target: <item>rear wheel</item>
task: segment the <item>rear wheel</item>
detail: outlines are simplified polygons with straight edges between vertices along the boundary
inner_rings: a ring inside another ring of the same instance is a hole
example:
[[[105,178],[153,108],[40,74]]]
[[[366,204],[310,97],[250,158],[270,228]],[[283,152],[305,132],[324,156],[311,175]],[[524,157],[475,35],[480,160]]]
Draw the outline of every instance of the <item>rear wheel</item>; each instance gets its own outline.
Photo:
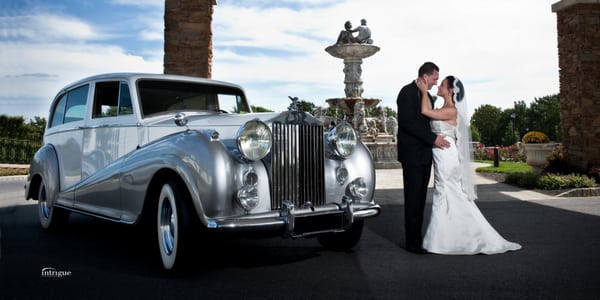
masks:
[[[354,222],[350,228],[343,232],[322,235],[317,237],[320,244],[324,247],[331,250],[338,251],[347,251],[352,249],[360,240],[362,233],[364,224],[364,220],[359,220]]]
[[[193,232],[197,230],[193,227],[200,222],[193,222],[196,217],[188,194],[183,187],[174,180],[169,180],[163,184],[159,194],[156,219],[156,228],[160,255],[163,266],[166,270],[181,269],[191,257],[193,252],[194,238]]]
[[[44,181],[42,180],[40,183],[38,197],[38,214],[40,223],[43,229],[50,231],[54,231],[62,227],[68,222],[69,212],[61,208],[54,206],[56,205],[50,206],[48,203],[47,195]]]

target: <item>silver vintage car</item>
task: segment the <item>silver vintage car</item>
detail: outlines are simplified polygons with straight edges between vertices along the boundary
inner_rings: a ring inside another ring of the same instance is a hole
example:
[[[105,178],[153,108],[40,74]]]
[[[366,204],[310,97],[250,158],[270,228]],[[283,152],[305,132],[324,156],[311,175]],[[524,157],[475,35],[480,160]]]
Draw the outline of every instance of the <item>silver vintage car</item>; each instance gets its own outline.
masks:
[[[280,113],[252,113],[243,91],[238,85],[200,78],[170,75],[117,73],[93,76],[70,84],[58,93],[51,105],[43,144],[32,160],[24,198],[38,200],[39,219],[44,230],[54,230],[67,224],[70,211],[126,224],[148,224],[157,243],[163,267],[168,270],[179,268],[195,255],[194,245],[210,232],[267,233],[292,238],[315,236],[325,248],[341,250],[352,248],[359,241],[365,219],[379,215],[380,208],[373,200],[375,184],[375,170],[369,151],[359,140],[354,129],[345,122],[325,126],[311,115],[297,110],[293,100],[288,111]]]

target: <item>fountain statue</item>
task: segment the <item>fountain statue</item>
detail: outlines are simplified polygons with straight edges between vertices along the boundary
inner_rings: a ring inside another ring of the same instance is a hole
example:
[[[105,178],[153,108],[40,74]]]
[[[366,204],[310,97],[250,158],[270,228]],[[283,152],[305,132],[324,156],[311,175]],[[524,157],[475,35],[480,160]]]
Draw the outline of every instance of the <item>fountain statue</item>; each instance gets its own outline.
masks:
[[[364,90],[362,86],[363,82],[361,78],[363,59],[368,58],[378,52],[380,48],[374,45],[371,36],[371,30],[367,27],[366,20],[362,18],[361,25],[353,29],[350,21],[345,21],[344,28],[339,34],[336,44],[326,47],[325,51],[337,58],[343,59],[344,65],[345,98],[331,98],[326,100],[330,107],[343,110],[346,121],[351,124],[360,135],[361,140],[370,148],[376,168],[396,168],[400,166],[397,160],[396,145],[397,120],[393,117],[387,117],[383,108],[377,106],[382,100],[362,97]],[[366,110],[376,106],[376,117],[366,117]]]

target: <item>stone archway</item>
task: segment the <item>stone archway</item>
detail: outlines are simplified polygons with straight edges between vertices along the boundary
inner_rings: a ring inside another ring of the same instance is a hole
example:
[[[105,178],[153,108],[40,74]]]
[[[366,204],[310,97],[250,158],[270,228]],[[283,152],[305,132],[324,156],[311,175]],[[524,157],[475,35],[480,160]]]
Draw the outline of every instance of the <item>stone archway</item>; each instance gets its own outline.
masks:
[[[164,74],[172,74],[194,76],[198,77],[211,78],[212,56],[212,24],[213,6],[217,4],[215,0],[165,0],[165,11],[164,20],[165,24],[164,37]]]
[[[552,5],[552,11],[557,13],[558,45],[560,76],[560,98],[563,145],[567,151],[567,160],[572,165],[586,171],[593,166],[600,166],[600,0],[563,0]]]

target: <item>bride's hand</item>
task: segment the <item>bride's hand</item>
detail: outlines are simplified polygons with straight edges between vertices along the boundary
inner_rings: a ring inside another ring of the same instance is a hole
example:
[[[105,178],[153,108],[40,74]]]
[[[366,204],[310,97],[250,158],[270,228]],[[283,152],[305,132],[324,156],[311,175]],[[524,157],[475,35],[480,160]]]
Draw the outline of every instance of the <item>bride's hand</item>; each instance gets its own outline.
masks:
[[[428,87],[426,83],[423,79],[419,78],[416,81],[417,85],[421,92],[426,93],[428,92]]]

